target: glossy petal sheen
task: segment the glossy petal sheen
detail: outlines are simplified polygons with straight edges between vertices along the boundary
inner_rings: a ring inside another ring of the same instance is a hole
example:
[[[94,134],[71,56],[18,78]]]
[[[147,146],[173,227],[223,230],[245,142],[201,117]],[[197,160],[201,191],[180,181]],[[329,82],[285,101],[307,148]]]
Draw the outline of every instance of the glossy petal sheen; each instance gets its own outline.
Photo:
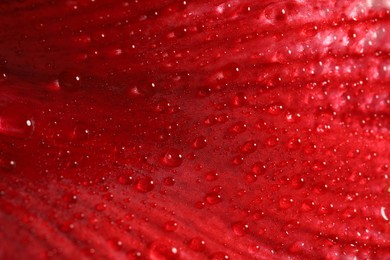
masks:
[[[386,0],[368,0],[208,1],[134,0],[130,1],[86,0],[62,1],[22,0],[0,2],[0,259],[7,259],[258,259],[390,259],[390,253],[390,131],[390,3]]]

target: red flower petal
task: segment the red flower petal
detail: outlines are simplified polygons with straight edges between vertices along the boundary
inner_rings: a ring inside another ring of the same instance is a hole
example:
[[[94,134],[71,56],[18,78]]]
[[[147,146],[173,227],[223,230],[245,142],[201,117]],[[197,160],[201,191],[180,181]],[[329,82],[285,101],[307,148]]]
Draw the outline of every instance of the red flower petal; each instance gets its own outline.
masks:
[[[66,1],[61,3],[46,1],[0,2],[0,170],[0,258],[60,258],[201,259],[360,258],[385,259],[390,257],[389,144],[390,7],[386,1],[231,1],[145,1]]]

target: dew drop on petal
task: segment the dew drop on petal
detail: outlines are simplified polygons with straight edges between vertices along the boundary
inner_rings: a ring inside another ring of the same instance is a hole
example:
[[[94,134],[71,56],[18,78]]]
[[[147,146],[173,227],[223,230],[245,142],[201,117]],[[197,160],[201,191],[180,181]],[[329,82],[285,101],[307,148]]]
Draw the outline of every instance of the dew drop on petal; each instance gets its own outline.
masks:
[[[99,203],[95,205],[95,209],[100,212],[105,210],[107,207],[107,205],[103,203]]]
[[[13,160],[11,160],[5,156],[4,156],[0,154],[0,169],[6,172],[11,172],[16,166],[16,162]]]
[[[182,164],[183,160],[183,156],[179,150],[172,148],[170,149],[169,149],[161,156],[160,161],[162,165],[173,168],[178,167]]]
[[[216,192],[211,192],[206,194],[205,199],[208,204],[213,205],[221,202],[222,198],[221,200],[221,195]]]
[[[241,221],[239,221],[232,224],[232,229],[234,233],[238,236],[244,236],[248,233],[249,229],[248,225],[245,223]]]
[[[251,168],[252,172],[258,175],[263,175],[265,173],[266,167],[264,163],[259,161],[259,162],[254,163]]]
[[[82,79],[81,74],[73,70],[65,70],[61,72],[58,78],[58,82],[61,89],[68,92],[74,92],[80,90],[82,87],[81,81]]]
[[[173,232],[177,229],[178,225],[177,222],[176,222],[172,220],[168,221],[164,224],[164,229],[168,232]]]
[[[279,138],[277,136],[273,135],[274,136],[271,136],[265,140],[265,145],[269,147],[273,147],[277,145],[279,142]]]
[[[247,126],[245,122],[240,121],[238,122],[237,122],[231,126],[228,130],[231,134],[239,134],[245,132],[247,128]]]
[[[216,252],[212,254],[209,257],[210,260],[226,260],[230,259],[229,256],[229,255],[224,252]]]
[[[218,179],[219,175],[217,171],[208,171],[210,172],[206,172],[205,177],[206,180],[209,181],[214,181]]]
[[[293,204],[293,200],[288,196],[282,196],[279,201],[279,207],[282,209],[287,209],[291,208]]]
[[[241,150],[242,152],[247,154],[255,152],[257,148],[257,143],[255,141],[251,140],[252,141],[248,141],[241,146]]]
[[[201,149],[207,146],[207,139],[203,136],[199,136],[193,141],[192,146],[195,149]]]
[[[6,108],[0,113],[0,134],[6,135],[11,137],[23,139],[31,137],[34,131],[35,127],[35,123],[27,108],[18,105],[14,105]]]
[[[247,183],[252,183],[256,182],[257,178],[257,177],[256,173],[251,172],[247,172],[249,173],[246,173],[245,178],[244,178]]]
[[[165,177],[163,181],[164,185],[169,186],[173,186],[175,183],[175,179],[172,177]]]
[[[152,260],[163,260],[170,259],[174,260],[176,259],[180,259],[180,252],[178,248],[173,245],[169,242],[165,241],[156,241],[151,244],[149,251],[149,258]]]
[[[188,243],[189,248],[193,250],[193,251],[200,252],[204,251],[206,247],[206,244],[204,240],[198,237],[194,237],[196,238],[192,238]]]
[[[138,192],[141,192],[146,193],[152,191],[154,188],[154,181],[149,177],[144,177],[137,179],[135,182],[135,187]]]
[[[303,201],[301,205],[300,210],[302,212],[309,212],[313,210],[314,206],[314,202],[311,200],[307,199]]]

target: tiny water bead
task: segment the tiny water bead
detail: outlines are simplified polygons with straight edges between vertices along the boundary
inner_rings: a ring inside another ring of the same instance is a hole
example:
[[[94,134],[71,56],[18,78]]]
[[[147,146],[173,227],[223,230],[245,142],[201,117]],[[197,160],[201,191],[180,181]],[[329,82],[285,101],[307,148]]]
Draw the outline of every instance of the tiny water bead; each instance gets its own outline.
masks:
[[[199,237],[193,237],[188,243],[189,248],[197,252],[201,252],[205,251],[206,248],[206,244],[204,240]]]
[[[216,171],[208,171],[207,173],[206,171],[205,178],[208,181],[214,181],[218,179],[219,175],[220,174]]]
[[[231,161],[232,165],[236,166],[240,165],[244,162],[245,158],[242,156],[236,156],[232,158]]]
[[[16,161],[15,161],[4,156],[0,153],[0,169],[6,172],[11,172],[16,166]]]
[[[222,200],[221,195],[219,193],[215,192],[210,192],[206,194],[205,199],[208,204],[213,205],[221,202]]]
[[[252,183],[256,182],[257,178],[257,174],[252,172],[248,172],[244,177],[244,178],[247,183]]]
[[[90,138],[91,132],[90,128],[88,125],[81,123],[77,123],[79,124],[76,124],[72,131],[70,133],[70,137],[72,140],[83,141],[84,141]]]
[[[201,149],[207,146],[207,141],[206,137],[202,136],[199,136],[193,141],[192,146],[194,149]]]
[[[104,211],[105,209],[106,211],[107,205],[103,203],[99,203],[95,205],[95,209],[100,212]]]
[[[228,131],[232,134],[238,134],[242,133],[246,131],[247,127],[246,123],[242,121],[238,121],[240,122],[237,122],[230,127],[229,126]]]
[[[29,108],[21,105],[12,105],[3,109],[0,113],[0,134],[6,135],[11,137],[24,139],[31,137],[35,129],[35,122],[31,114],[30,116]]]
[[[183,160],[183,156],[181,152],[179,150],[172,148],[170,149],[169,149],[160,157],[160,161],[162,165],[173,168],[178,167],[182,164]]]
[[[123,176],[119,176],[117,180],[119,184],[124,185],[129,185],[133,183],[133,178],[132,176],[128,176],[122,175]]]
[[[291,245],[289,249],[291,253],[300,253],[305,251],[306,247],[305,242],[301,241],[297,241],[295,242]]]
[[[279,141],[279,137],[278,137],[274,135],[273,135],[269,137],[265,140],[265,145],[269,147],[273,147],[277,145],[278,145]]]
[[[165,231],[170,232],[174,232],[178,227],[178,225],[176,221],[170,220],[171,221],[167,221],[164,225],[164,227]]]
[[[149,192],[153,190],[155,186],[153,179],[149,177],[141,177],[135,181],[135,187],[138,192],[146,193]]]
[[[214,252],[216,253],[212,253],[209,257],[209,260],[226,260],[230,259],[229,255],[227,253],[223,252]]]
[[[289,150],[296,150],[300,149],[301,145],[301,139],[300,139],[296,137],[293,137],[288,140],[286,145]]]
[[[175,184],[176,180],[172,177],[165,177],[163,181],[164,185],[169,186],[173,186]]]
[[[65,70],[60,73],[60,74],[58,78],[58,83],[61,89],[68,92],[74,92],[79,90],[82,89],[82,77],[80,73],[76,71],[72,70]]]
[[[174,260],[176,259],[180,259],[180,252],[178,247],[174,246],[171,242],[167,241],[155,241],[150,245],[149,254],[149,258],[152,260],[165,260],[170,259]]]
[[[246,142],[241,146],[240,150],[244,153],[248,154],[250,153],[254,153],[257,149],[257,145],[256,141],[252,140]]]
[[[244,236],[249,232],[249,228],[248,224],[245,223],[241,221],[239,221],[232,224],[232,229],[234,233],[238,236]]]
[[[265,173],[266,169],[266,165],[262,162],[259,161],[259,162],[254,163],[251,168],[252,172],[258,175],[263,175]]]
[[[303,212],[309,212],[313,210],[315,206],[315,204],[312,200],[308,199],[304,200],[301,204],[300,211]]]
[[[300,189],[304,186],[305,182],[305,180],[303,176],[298,174],[299,175],[294,175],[291,179],[291,186],[295,189]]]
[[[279,200],[279,205],[280,209],[288,209],[292,207],[293,203],[293,199],[289,196],[285,195],[286,196],[282,196]]]

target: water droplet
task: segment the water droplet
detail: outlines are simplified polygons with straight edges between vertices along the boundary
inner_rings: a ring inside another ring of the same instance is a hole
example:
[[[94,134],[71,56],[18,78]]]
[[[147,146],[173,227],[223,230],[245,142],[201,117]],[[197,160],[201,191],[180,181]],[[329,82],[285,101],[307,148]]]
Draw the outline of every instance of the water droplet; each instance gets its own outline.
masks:
[[[294,175],[291,179],[291,186],[296,189],[301,189],[304,185],[304,178],[300,175]]]
[[[295,242],[290,246],[289,251],[292,253],[300,253],[304,251],[305,249],[305,243],[301,241],[297,241]]]
[[[224,123],[228,121],[229,119],[229,115],[225,114],[221,114],[223,115],[219,115],[216,117],[216,121],[220,123]]]
[[[154,181],[149,177],[143,177],[136,180],[135,185],[136,190],[140,192],[146,193],[152,191],[154,188]]]
[[[248,233],[249,229],[249,226],[245,223],[241,221],[239,221],[232,224],[232,226],[233,232],[238,236],[244,236]]]
[[[262,119],[260,119],[256,122],[255,127],[255,128],[259,130],[263,130],[267,129],[268,125],[267,126],[267,122],[266,122]]]
[[[257,180],[257,176],[256,173],[250,172],[248,173],[246,173],[245,177],[245,181],[248,183],[253,183]]]
[[[203,201],[197,201],[194,206],[196,207],[194,208],[200,209],[204,208],[205,204]]]
[[[289,139],[287,143],[287,148],[291,150],[296,150],[300,149],[301,145],[301,140],[299,138],[293,137]]]
[[[248,104],[248,100],[246,95],[243,93],[237,93],[233,98],[232,102],[233,106],[237,107],[241,107],[246,105]]]
[[[198,96],[201,97],[205,97],[211,95],[212,91],[212,89],[210,88],[202,87],[204,88],[200,88],[197,93]]]
[[[112,248],[117,251],[118,251],[122,250],[123,246],[123,242],[121,240],[117,239],[111,239],[107,241],[109,242],[108,243],[111,247]]]
[[[273,115],[278,115],[282,113],[280,112],[282,112],[284,108],[283,105],[279,104],[273,104],[269,106],[268,106],[266,110],[268,114]]]
[[[277,136],[273,135],[271,136],[270,137],[266,139],[265,144],[265,145],[269,147],[273,147],[277,145],[279,142],[279,138]]]
[[[314,189],[313,189],[316,194],[324,194],[326,193],[328,189],[328,185],[323,182],[321,182],[317,183],[314,187]]]
[[[213,205],[221,202],[222,200],[221,195],[216,192],[211,192],[206,194],[205,199],[208,204]]]
[[[77,195],[74,193],[67,193],[69,194],[65,194],[62,198],[63,201],[67,204],[73,204],[77,203]]]
[[[258,220],[262,219],[265,215],[266,214],[262,211],[258,210],[259,211],[255,211],[252,216],[254,220]]]
[[[326,162],[316,161],[314,161],[311,167],[311,170],[318,172],[319,172],[324,170],[326,166]]]
[[[177,229],[178,225],[175,221],[171,220],[172,221],[167,221],[164,226],[164,229],[168,232],[173,232]]]
[[[246,131],[247,127],[246,123],[242,121],[238,121],[240,122],[237,122],[231,126],[228,130],[231,134],[238,134],[242,133]]]
[[[231,161],[232,164],[236,166],[239,165],[240,165],[244,162],[244,158],[241,156],[235,156]]]
[[[351,207],[347,207],[342,213],[342,218],[346,219],[350,219],[356,217],[357,213],[357,210],[356,209]]]
[[[204,240],[198,237],[194,237],[196,238],[192,238],[188,243],[189,248],[193,250],[194,251],[199,252],[203,252],[205,250],[206,246],[206,244]]]
[[[65,71],[61,72],[58,78],[58,81],[60,88],[66,91],[70,92],[74,92],[79,90],[82,88],[81,79],[82,81],[82,76],[77,72],[73,70],[63,70]]]
[[[165,177],[163,183],[167,186],[173,186],[175,183],[175,179],[172,177]]]
[[[6,135],[17,138],[28,138],[32,136],[35,127],[35,123],[28,109],[25,107],[17,105],[13,105],[6,108],[0,114],[0,134]]]
[[[210,260],[226,260],[230,259],[228,255],[229,254],[227,254],[224,252],[216,252],[212,254],[209,257]]]
[[[205,179],[208,181],[212,181],[217,180],[219,175],[217,171],[210,171],[205,174]]]
[[[107,205],[103,203],[99,203],[95,205],[95,209],[100,212],[105,210],[107,207]]]
[[[207,139],[203,136],[200,136],[198,137],[193,141],[192,146],[194,149],[201,149],[205,147],[206,147],[207,143]]]
[[[304,150],[305,154],[310,155],[314,154],[316,152],[316,148],[317,148],[315,144],[311,143],[307,145],[304,148]]]
[[[1,152],[0,154],[0,169],[1,169],[6,172],[11,172],[16,166],[16,162],[14,160],[10,160],[7,156],[1,155]]]
[[[156,88],[155,85],[149,84],[146,84],[142,85],[133,85],[127,88],[127,95],[132,98],[136,98],[149,97],[153,96],[156,92]],[[140,81],[138,82],[143,82],[141,81]]]
[[[334,208],[333,204],[329,204],[327,205],[320,205],[317,210],[318,214],[324,215],[324,216],[332,214],[334,209],[332,208]]]
[[[299,121],[301,116],[300,115],[299,113],[292,113],[288,111],[286,113],[286,119],[288,123],[295,123]]]
[[[308,212],[312,211],[315,205],[313,201],[309,199],[307,199],[302,202],[300,210],[303,212]]]
[[[279,207],[282,209],[288,209],[292,207],[293,203],[293,202],[292,198],[286,195],[284,196],[282,196],[279,201]]]
[[[257,148],[257,143],[255,141],[251,140],[252,141],[248,141],[241,146],[241,150],[243,153],[247,153],[247,154],[255,152]]]
[[[183,160],[183,157],[180,151],[176,149],[172,148],[170,149],[169,149],[164,153],[160,159],[161,164],[168,167],[178,167],[182,164]]]
[[[62,232],[66,233],[70,233],[75,227],[73,222],[71,221],[65,221],[64,223],[60,224],[60,226],[59,227]]]
[[[132,183],[133,181],[133,180],[132,176],[119,176],[118,179],[118,183],[122,185],[128,185]]]
[[[156,241],[151,244],[149,252],[149,256],[151,260],[165,260],[169,259],[171,260],[180,259],[180,253],[177,247],[173,246],[171,242],[165,241]]]
[[[6,80],[8,76],[7,77],[8,72],[6,68],[0,63],[0,82],[4,81]]]
[[[262,162],[257,162],[253,164],[251,168],[252,172],[257,174],[258,175],[262,175],[264,174],[266,169],[266,165]]]
[[[89,138],[91,131],[90,131],[88,126],[82,123],[78,123],[73,129],[70,134],[70,137],[71,139],[81,141],[86,140]]]

